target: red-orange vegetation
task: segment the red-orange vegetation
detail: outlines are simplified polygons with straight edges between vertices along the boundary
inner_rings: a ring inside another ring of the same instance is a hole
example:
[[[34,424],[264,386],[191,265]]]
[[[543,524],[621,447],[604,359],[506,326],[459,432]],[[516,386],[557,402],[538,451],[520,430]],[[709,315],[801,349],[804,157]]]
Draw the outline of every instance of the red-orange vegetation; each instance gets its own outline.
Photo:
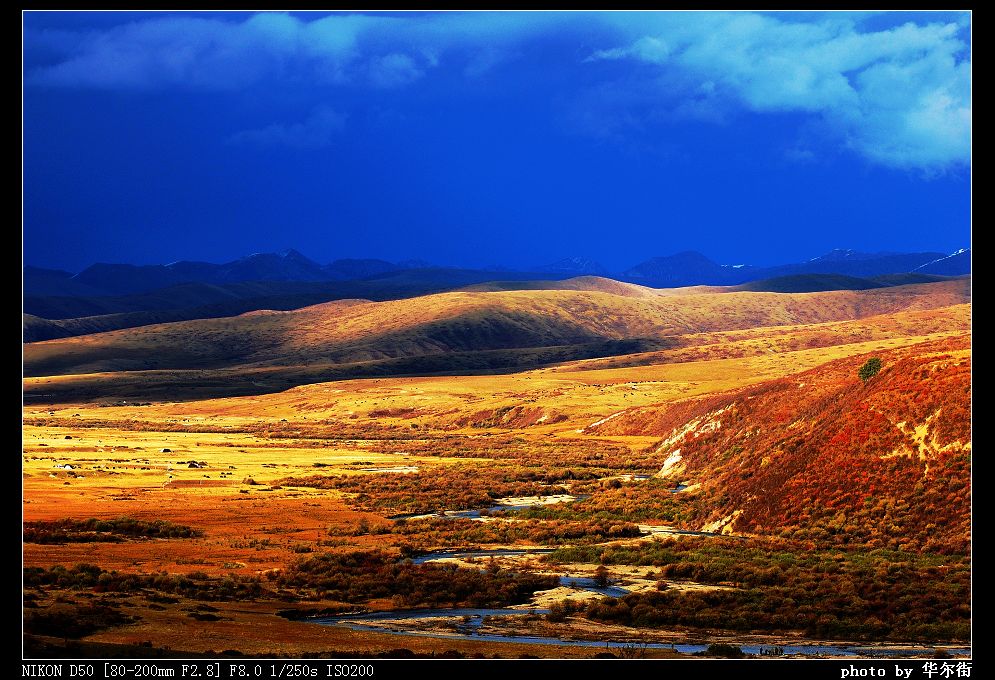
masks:
[[[866,356],[835,361],[806,372],[727,394],[667,406],[636,408],[592,430],[597,434],[660,434],[668,437],[654,447],[654,454],[679,452],[680,459],[671,474],[700,485],[695,493],[710,500],[709,510],[693,518],[699,524],[714,522],[737,531],[754,531],[836,542],[944,552],[965,552],[970,534],[970,415],[971,363],[966,340],[952,339],[880,353],[884,368],[864,385],[856,373]]]

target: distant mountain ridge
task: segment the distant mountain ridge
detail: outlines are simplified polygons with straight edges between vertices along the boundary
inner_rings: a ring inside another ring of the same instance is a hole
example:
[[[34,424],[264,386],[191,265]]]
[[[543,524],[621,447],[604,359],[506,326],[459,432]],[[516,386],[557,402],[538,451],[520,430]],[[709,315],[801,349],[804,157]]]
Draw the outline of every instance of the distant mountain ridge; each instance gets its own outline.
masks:
[[[838,274],[859,277],[872,277],[888,274],[912,272],[923,265],[945,257],[943,253],[930,252],[908,253],[878,253],[872,254],[836,250],[807,262],[766,268],[761,278],[797,274]],[[951,275],[970,274],[969,260],[968,267]]]
[[[915,273],[955,276],[970,274],[970,249],[963,249],[951,255],[936,252],[898,253],[891,252],[867,253],[843,249],[838,249],[804,262],[766,267],[747,265],[721,265],[695,251],[688,251],[665,257],[652,258],[623,272],[621,280],[657,287],[673,287],[697,285],[739,285],[753,281],[800,275],[829,274],[861,278],[870,278],[892,274]]]
[[[888,274],[870,278],[865,278],[836,274],[796,274],[753,281],[734,287],[735,290],[790,293],[827,291],[834,290],[865,290],[914,284],[931,283],[947,280],[948,277],[917,273]]]
[[[964,273],[969,273],[971,268],[971,253],[970,249],[961,249],[952,254],[939,258],[918,267],[913,271],[917,273],[950,276],[960,275]]]
[[[599,276],[610,276],[609,270],[599,263],[588,258],[576,257],[565,258],[549,264],[538,267],[535,270],[542,273],[567,274],[574,276],[590,275]]]
[[[379,259],[339,259],[323,265],[292,249],[278,253],[257,253],[223,264],[193,261],[179,261],[162,265],[144,265],[97,263],[74,275],[64,271],[24,266],[24,291],[26,296],[115,296],[141,293],[187,283],[227,284],[251,281],[285,281],[302,282],[347,281],[379,277],[412,270],[515,272],[519,274],[553,274],[555,279],[588,275],[609,277],[622,281],[657,287],[677,287],[695,285],[737,285],[757,280],[802,274],[834,274],[864,278],[910,272],[948,276],[970,274],[971,250],[963,249],[951,254],[936,252],[897,253],[893,252],[865,253],[848,249],[837,249],[804,262],[762,267],[746,264],[719,264],[698,251],[684,251],[671,255],[653,257],[615,274],[600,263],[578,255],[533,268],[529,271],[500,267],[473,269],[441,267],[417,259],[394,263]]]
[[[754,275],[758,268],[747,265],[720,265],[697,251],[686,251],[670,256],[652,258],[621,273],[623,280],[661,287],[676,287],[692,285],[733,285],[763,277]]]
[[[396,266],[380,261],[342,260],[323,266],[292,249],[278,253],[257,253],[223,264],[192,261],[179,261],[164,265],[94,264],[69,279],[74,283],[80,283],[109,295],[125,295],[146,292],[169,286],[191,283],[225,284],[252,281],[323,281],[362,277],[368,275],[392,270]],[[26,272],[25,286],[27,293],[31,292]]]
[[[841,248],[804,262],[769,267],[719,264],[695,250],[649,259],[618,274],[609,274],[603,265],[585,257],[571,257],[524,272],[506,268],[466,269],[438,266],[415,260],[394,263],[378,259],[341,259],[322,265],[293,249],[278,253],[257,253],[223,264],[180,260],[165,265],[95,264],[74,275],[70,272],[27,266],[23,269],[23,312],[36,319],[27,319],[26,342],[89,329],[130,327],[165,321],[226,316],[262,309],[288,310],[333,300],[357,298],[375,300],[397,299],[485,284],[508,288],[550,287],[550,282],[594,275],[649,288],[674,288],[698,285],[729,286],[749,285],[745,290],[785,292],[867,288],[930,281],[938,277],[971,274],[971,251],[965,248],[947,256],[942,253],[863,253]],[[40,320],[80,320],[54,327]]]

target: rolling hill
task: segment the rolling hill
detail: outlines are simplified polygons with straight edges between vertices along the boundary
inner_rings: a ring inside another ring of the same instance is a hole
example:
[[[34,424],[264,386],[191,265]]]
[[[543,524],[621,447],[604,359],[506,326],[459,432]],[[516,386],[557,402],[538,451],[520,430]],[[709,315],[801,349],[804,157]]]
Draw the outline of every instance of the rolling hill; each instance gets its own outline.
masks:
[[[289,310],[336,300],[360,298],[379,301],[404,298],[446,291],[509,277],[522,282],[543,278],[535,274],[438,268],[392,270],[362,279],[313,281],[264,280],[229,283],[186,282],[138,293],[119,295],[25,295],[23,303],[24,313],[41,318],[55,320],[84,319],[87,327],[104,322],[106,330],[157,323],[156,315],[141,316],[141,312],[173,312],[173,320],[180,320],[229,316],[261,309]],[[91,317],[131,313],[135,316],[99,322]],[[46,339],[39,337],[24,340]]]
[[[802,294],[696,291],[640,297],[589,290],[562,290],[442,293],[398,301],[374,302],[355,300],[333,302],[288,312],[262,311],[235,317],[176,322],[28,344],[24,352],[24,371],[29,377],[113,372],[150,371],[149,382],[159,380],[162,372],[196,371],[202,381],[207,371],[226,371],[228,389],[242,389],[259,381],[251,372],[296,376],[301,383],[345,377],[511,369],[602,356],[629,354],[674,346],[679,335],[867,318],[882,314],[947,307],[968,301],[969,281],[953,280],[939,283],[893,287],[864,291],[837,291]]]
[[[23,271],[23,313],[46,319],[88,319],[82,323],[50,328],[30,324],[38,333],[27,341],[58,337],[77,328],[103,327],[108,329],[153,323],[164,318],[133,316],[99,322],[89,317],[126,313],[174,311],[173,320],[226,316],[259,309],[293,309],[338,299],[360,298],[386,300],[448,291],[498,280],[497,289],[517,289],[507,282],[522,282],[518,289],[535,288],[527,282],[610,275],[602,265],[582,257],[569,258],[528,271],[504,268],[472,269],[433,266],[419,260],[394,263],[376,259],[339,259],[323,266],[292,250],[279,253],[258,253],[223,264],[180,260],[166,265],[94,264],[78,274],[26,265]],[[749,284],[748,290],[799,292],[836,289],[856,289],[900,284],[880,277],[908,277],[903,283],[923,282],[935,275],[953,276],[970,275],[971,253],[966,249],[945,257],[942,253],[861,253],[850,250],[837,250],[805,262],[769,267],[718,264],[694,250],[650,259],[613,276],[620,281],[661,288]]]
[[[636,297],[649,298],[672,293],[681,289],[655,289],[630,283],[625,283],[608,278],[586,275],[563,280],[499,281],[493,281],[467,286],[460,290],[467,292],[494,292],[536,290],[567,290],[601,292],[628,297]]]
[[[944,281],[947,277],[918,273],[896,273],[864,278],[839,274],[795,274],[753,281],[737,286],[737,290],[795,293],[800,292],[813,292],[833,290],[863,290],[882,287]]]
[[[954,552],[965,551],[970,532],[971,370],[969,334],[877,353],[883,369],[864,384],[856,372],[870,355],[845,358],[796,374],[725,394],[675,403],[629,409],[585,429],[591,435],[656,435],[663,438],[651,447],[654,453],[667,456],[660,476],[686,484],[698,498],[688,526],[715,530],[775,533],[788,537],[902,549]]]

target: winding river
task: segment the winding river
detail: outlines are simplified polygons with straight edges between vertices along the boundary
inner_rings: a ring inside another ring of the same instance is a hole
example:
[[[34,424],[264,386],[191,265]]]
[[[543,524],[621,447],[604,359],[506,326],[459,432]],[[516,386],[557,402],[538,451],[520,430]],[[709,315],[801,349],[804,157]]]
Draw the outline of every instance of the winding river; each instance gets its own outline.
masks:
[[[608,640],[580,640],[567,638],[487,633],[479,632],[487,617],[523,616],[548,613],[547,609],[521,609],[454,608],[450,609],[430,609],[400,610],[338,615],[311,619],[309,621],[320,625],[345,627],[357,631],[368,631],[403,636],[428,637],[440,639],[473,640],[503,643],[517,643],[615,649],[637,648],[656,649],[671,649],[684,654],[693,654],[706,651],[708,644],[658,643],[631,642]],[[880,657],[896,658],[929,657],[934,655],[934,647],[777,644],[784,656]],[[429,619],[456,619],[454,632],[408,630],[389,627],[391,622],[415,621]],[[775,644],[737,644],[743,652],[750,655],[759,655],[774,648]],[[947,648],[947,652],[956,656],[970,656],[970,648]]]
[[[551,548],[536,548],[532,549],[501,549],[466,551],[452,550],[444,550],[426,554],[411,559],[412,563],[419,564],[445,559],[462,559],[496,557],[504,557],[524,555],[540,555],[552,553],[555,549]],[[610,597],[621,597],[629,593],[627,589],[610,585],[598,585],[593,578],[587,576],[566,574],[560,577],[560,585],[588,591]],[[514,612],[519,610],[508,610]]]
[[[460,518],[475,519],[481,519],[484,513],[509,512],[528,509],[545,505],[573,502],[590,498],[590,494],[558,494],[550,496],[545,496],[497,499],[494,505],[483,508],[463,510],[446,510],[434,513],[412,513],[389,516],[389,519],[412,519],[443,518],[456,519]]]
[[[550,610],[537,608],[446,608],[397,610],[345,614],[307,619],[310,623],[403,636],[412,636],[460,640],[470,639],[498,643],[518,643],[626,650],[634,648],[669,649],[685,654],[694,654],[707,651],[707,644],[597,640],[506,634],[481,631],[488,618],[546,614]],[[732,642],[748,655],[770,655],[776,646],[783,656],[826,657],[875,657],[898,658],[933,657],[936,647],[904,645],[790,644],[781,643],[761,644]],[[410,558],[416,564],[447,559],[496,558],[526,555],[542,555],[554,552],[555,548],[536,548],[475,550],[442,550]],[[560,576],[560,585],[588,591],[610,597],[622,597],[631,591],[615,585],[599,585],[589,576],[565,574]],[[499,499],[497,504],[485,509],[489,512],[514,511],[545,504],[583,500],[589,495],[562,495],[537,502],[530,499]],[[738,539],[743,537],[710,532],[682,530],[666,526],[638,525],[645,536],[665,534],[720,537]],[[425,514],[396,515],[390,519],[413,519],[433,517],[482,519],[483,509],[474,509]],[[452,624],[452,630],[413,630],[400,627],[404,622],[421,621],[439,619]],[[971,648],[943,648],[953,656],[970,656]],[[667,491],[676,493],[684,490],[687,486],[680,485]]]
[[[701,644],[599,640],[580,640],[571,638],[505,634],[480,631],[488,618],[546,614],[550,610],[539,608],[443,608],[396,610],[337,615],[308,619],[310,623],[402,636],[412,636],[462,640],[470,639],[498,643],[517,643],[612,649],[671,649],[684,654],[704,652],[708,645]],[[897,645],[889,646],[810,644],[740,644],[734,643],[747,655],[769,654],[776,645],[784,656],[871,657],[904,658],[933,656],[935,648]],[[412,558],[412,562],[418,564],[445,559],[493,558],[526,555],[540,555],[552,553],[555,548],[525,548],[521,549],[461,550],[442,550]],[[590,576],[562,575],[560,585],[586,590],[610,597],[621,597],[630,591],[617,586],[598,586]],[[431,620],[440,619],[451,621],[453,628],[452,632],[441,630],[414,630],[397,627],[406,622]],[[957,656],[970,656],[971,648],[946,648],[947,653]]]

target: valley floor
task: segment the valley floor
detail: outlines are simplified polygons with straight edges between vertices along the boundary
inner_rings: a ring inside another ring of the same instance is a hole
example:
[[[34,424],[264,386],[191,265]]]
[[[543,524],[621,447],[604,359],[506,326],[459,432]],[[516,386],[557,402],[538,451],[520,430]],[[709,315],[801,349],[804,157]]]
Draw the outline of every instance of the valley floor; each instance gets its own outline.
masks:
[[[966,557],[874,552],[856,545],[840,550],[777,536],[694,526],[688,510],[709,499],[679,478],[660,474],[669,457],[658,436],[600,433],[598,428],[628,409],[702,396],[782,377],[835,359],[950,337],[940,334],[728,359],[611,369],[587,362],[502,376],[373,379],[316,384],[271,395],[143,405],[29,404],[24,411],[23,520],[36,533],[24,545],[28,645],[60,647],[58,616],[76,618],[81,642],[204,653],[236,649],[249,655],[422,654],[583,657],[606,651],[619,656],[664,656],[700,652],[712,643],[731,643],[752,652],[835,656],[885,654],[933,655],[938,647],[968,655],[964,614],[951,615],[945,625],[913,625],[912,619],[848,621],[834,615],[841,605],[834,600],[819,617],[819,601],[796,602],[753,576],[797,552],[799,568],[821,573],[827,560],[868,598],[865,564],[895,563],[942,596],[949,612],[963,611],[966,591],[956,590],[970,570]],[[455,569],[483,580],[503,574],[493,592],[448,591],[431,579]],[[65,523],[89,518],[136,520],[138,535]],[[664,606],[715,607],[718,618],[647,615]],[[467,609],[466,615],[411,619],[405,612],[429,607]],[[633,601],[623,614],[596,604],[607,594]],[[337,615],[391,610],[391,618],[362,622]],[[189,528],[189,535],[165,538],[154,522]],[[744,545],[756,553],[739,565],[732,557]],[[368,572],[377,584],[352,588]],[[798,607],[817,615],[791,619]],[[487,615],[504,607],[520,616]],[[949,575],[945,585],[934,580],[938,569]],[[765,615],[751,622],[751,606]],[[325,564],[320,555],[344,556]]]

